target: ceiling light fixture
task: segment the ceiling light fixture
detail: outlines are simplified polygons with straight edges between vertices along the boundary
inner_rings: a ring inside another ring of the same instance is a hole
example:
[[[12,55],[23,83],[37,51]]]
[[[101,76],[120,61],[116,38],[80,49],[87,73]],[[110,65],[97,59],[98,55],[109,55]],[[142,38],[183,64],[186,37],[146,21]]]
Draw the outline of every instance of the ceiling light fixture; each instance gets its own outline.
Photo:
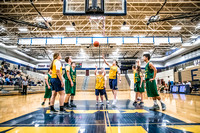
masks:
[[[149,20],[150,16],[146,16],[145,19],[145,20]]]
[[[193,35],[189,38],[194,39],[198,38],[198,35]]]
[[[191,43],[183,43],[182,46],[191,46]]]
[[[129,26],[121,26],[121,30],[123,31],[127,31],[131,29],[130,28]]]
[[[52,21],[52,18],[50,17],[44,17],[44,20],[42,17],[36,17],[36,21],[40,21],[38,22],[44,21],[45,18],[46,21]]]
[[[177,48],[175,47],[170,48],[173,50]]]
[[[198,23],[195,29],[197,30],[200,29],[200,23]]]
[[[6,29],[2,26],[4,25],[0,25],[0,31],[5,31]]]
[[[72,31],[75,31],[75,28],[73,27],[66,27],[66,31],[70,31],[68,32]]]
[[[7,37],[5,38],[1,38],[4,40],[9,40],[11,39]]]
[[[176,30],[176,31],[181,29],[181,27],[179,26],[174,26],[173,25],[172,30]]]
[[[28,29],[26,28],[19,28],[17,29],[21,32],[28,32]]]

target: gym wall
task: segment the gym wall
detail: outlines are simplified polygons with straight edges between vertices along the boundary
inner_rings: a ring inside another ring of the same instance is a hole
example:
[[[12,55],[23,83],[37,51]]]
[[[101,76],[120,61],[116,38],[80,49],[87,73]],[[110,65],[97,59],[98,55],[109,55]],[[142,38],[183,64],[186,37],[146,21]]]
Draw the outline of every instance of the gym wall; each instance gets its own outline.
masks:
[[[180,74],[181,72],[181,77],[182,81],[200,81],[200,65],[197,66],[189,68],[186,69],[181,71]],[[178,73],[180,72],[175,72],[175,82],[179,82],[179,77],[178,79],[179,74]]]

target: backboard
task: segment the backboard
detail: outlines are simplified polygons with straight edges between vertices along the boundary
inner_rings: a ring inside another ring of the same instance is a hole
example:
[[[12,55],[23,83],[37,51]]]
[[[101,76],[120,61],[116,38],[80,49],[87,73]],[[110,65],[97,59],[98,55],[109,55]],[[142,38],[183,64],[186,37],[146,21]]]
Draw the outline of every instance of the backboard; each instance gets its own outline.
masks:
[[[126,0],[63,0],[63,14],[66,15],[93,15],[110,16],[122,16],[126,15],[127,11],[126,4]]]

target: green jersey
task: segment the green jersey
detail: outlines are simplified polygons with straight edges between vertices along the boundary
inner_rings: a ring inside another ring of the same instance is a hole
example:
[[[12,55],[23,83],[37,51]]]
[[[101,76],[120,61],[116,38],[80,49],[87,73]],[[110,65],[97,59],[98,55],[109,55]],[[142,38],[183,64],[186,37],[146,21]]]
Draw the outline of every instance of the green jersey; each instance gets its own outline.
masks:
[[[141,72],[139,76],[138,72],[136,72],[134,78],[135,76],[135,83],[139,82],[140,84],[141,78],[141,74],[142,76]]]
[[[145,67],[145,80],[148,80],[153,78],[154,76],[154,70],[150,68],[149,63],[149,61]]]
[[[76,69],[73,71],[72,69],[72,79],[75,84],[76,82]]]
[[[63,76],[65,79],[65,80],[69,80],[67,76],[67,73],[68,71],[72,80],[72,77],[73,71],[71,65],[67,64],[65,70],[65,72]]]
[[[51,79],[51,75],[49,74],[48,73],[45,77],[45,79],[47,79],[49,85],[51,86],[50,79]],[[45,81],[45,87],[48,87],[46,83]]]

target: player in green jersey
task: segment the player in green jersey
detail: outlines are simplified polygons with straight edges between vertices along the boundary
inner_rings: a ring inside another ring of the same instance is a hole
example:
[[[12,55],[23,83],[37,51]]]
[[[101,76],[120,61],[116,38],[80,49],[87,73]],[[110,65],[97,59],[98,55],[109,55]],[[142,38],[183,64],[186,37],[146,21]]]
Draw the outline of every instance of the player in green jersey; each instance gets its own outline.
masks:
[[[71,106],[69,104],[69,99],[71,95],[73,86],[74,86],[72,75],[73,70],[72,69],[71,64],[72,60],[71,57],[66,57],[65,60],[67,63],[63,77],[65,78],[65,98],[64,105],[66,108],[70,108]]]
[[[141,67],[139,66],[137,66],[136,71],[134,74],[135,76],[134,75],[135,80],[134,78],[135,83],[135,87],[134,90],[136,93],[135,101],[134,101],[133,105],[137,105],[138,97],[141,96],[141,103],[140,101],[139,105],[143,105],[144,104],[143,99],[144,86],[143,77],[141,70]]]
[[[49,106],[50,104],[50,100],[52,93],[51,87],[52,89],[50,81],[51,77],[51,71],[49,68],[48,73],[45,77],[45,91],[44,100],[41,105],[44,105],[47,98],[49,99]]]
[[[72,68],[72,72],[71,72],[73,83],[72,92],[71,90],[71,95],[70,106],[72,107],[76,107],[76,106],[73,102],[76,91],[76,66],[75,62],[72,62],[71,64]]]
[[[145,67],[145,73],[146,87],[147,95],[148,97],[152,97],[154,102],[154,104],[152,108],[149,109],[152,110],[159,110],[160,108],[158,104],[157,103],[157,98],[160,101],[162,108],[163,111],[166,110],[166,106],[161,99],[161,98],[158,93],[157,88],[156,82],[155,79],[157,72],[157,70],[154,65],[150,62],[149,63],[150,58],[150,54],[144,54],[143,57],[144,62],[146,62],[147,63]]]

